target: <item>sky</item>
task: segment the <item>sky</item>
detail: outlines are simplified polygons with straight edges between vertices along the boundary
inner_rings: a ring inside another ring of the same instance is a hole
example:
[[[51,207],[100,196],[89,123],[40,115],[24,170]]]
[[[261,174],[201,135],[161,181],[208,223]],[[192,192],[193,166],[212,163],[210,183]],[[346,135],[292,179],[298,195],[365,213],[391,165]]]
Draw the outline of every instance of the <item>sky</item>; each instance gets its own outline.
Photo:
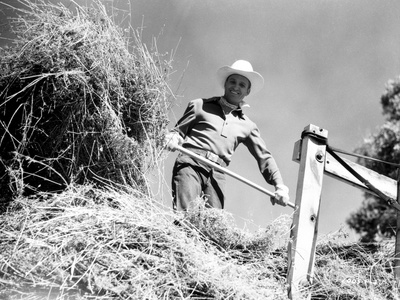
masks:
[[[278,163],[285,182],[290,190],[291,202],[295,202],[299,165],[292,161],[294,143],[299,140],[305,127],[311,124],[328,130],[328,141],[331,146],[351,152],[384,123],[380,102],[380,98],[388,81],[400,75],[400,1],[394,0],[228,0],[103,0],[106,6],[131,11],[129,22],[133,28],[142,28],[142,41],[149,45],[156,41],[159,52],[173,58],[172,66],[175,72],[171,75],[170,84],[177,98],[170,117],[170,128],[179,119],[190,100],[223,95],[223,90],[216,82],[216,72],[219,67],[232,64],[235,60],[244,59],[251,62],[255,70],[263,75],[266,83],[260,93],[245,98],[251,106],[244,111],[258,126],[267,145]],[[294,212],[288,207],[272,206],[268,196],[230,177],[227,182],[226,210],[233,214],[238,226],[244,226],[244,219],[248,228],[264,227],[280,216]],[[346,227],[344,220],[361,205],[363,197],[362,191],[324,175],[319,222],[319,234],[324,235]],[[272,191],[273,187],[265,183],[254,159],[242,144],[233,157],[230,170]],[[172,152],[165,161],[163,186],[168,191],[157,195],[161,201],[170,206],[171,199],[169,188],[173,163],[177,154]],[[90,4],[91,0],[75,0],[81,4]],[[352,238],[358,238],[350,230],[346,229]],[[6,13],[0,11],[2,23]],[[0,33],[5,36],[3,28]]]

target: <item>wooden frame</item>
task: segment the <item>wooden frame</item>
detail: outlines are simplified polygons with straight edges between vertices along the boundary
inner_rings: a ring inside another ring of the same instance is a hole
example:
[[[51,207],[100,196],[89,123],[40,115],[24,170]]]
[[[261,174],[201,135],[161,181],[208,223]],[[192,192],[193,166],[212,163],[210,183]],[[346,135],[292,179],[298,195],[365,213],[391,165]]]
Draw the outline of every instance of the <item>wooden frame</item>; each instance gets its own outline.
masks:
[[[288,294],[290,299],[310,299],[311,295],[306,287],[313,283],[313,276],[316,244],[318,229],[319,212],[323,173],[367,192],[374,194],[365,184],[360,181],[326,151],[327,131],[311,124],[304,128],[302,139],[296,142],[294,147],[293,160],[300,163],[295,205],[296,206],[291,233],[291,239],[288,246]],[[343,158],[341,159],[370,183],[375,188],[390,198],[395,199],[399,202],[400,186],[397,181]],[[399,283],[400,277],[400,213],[398,212],[394,272],[395,278]]]

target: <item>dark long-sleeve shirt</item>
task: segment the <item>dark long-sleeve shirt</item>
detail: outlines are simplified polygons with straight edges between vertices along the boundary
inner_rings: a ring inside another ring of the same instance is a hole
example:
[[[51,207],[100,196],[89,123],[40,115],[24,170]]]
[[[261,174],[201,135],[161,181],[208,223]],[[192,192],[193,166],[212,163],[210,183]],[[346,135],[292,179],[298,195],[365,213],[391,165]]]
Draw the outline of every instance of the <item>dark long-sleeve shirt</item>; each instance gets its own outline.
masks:
[[[275,186],[283,183],[282,177],[275,160],[267,148],[258,128],[243,112],[240,107],[226,114],[219,102],[220,97],[214,97],[209,99],[197,99],[190,101],[182,117],[177,123],[173,130],[179,133],[185,140],[182,147],[189,148],[197,148],[210,151],[218,155],[228,166],[233,154],[240,143],[244,143],[257,162],[261,173],[266,181],[270,184]]]

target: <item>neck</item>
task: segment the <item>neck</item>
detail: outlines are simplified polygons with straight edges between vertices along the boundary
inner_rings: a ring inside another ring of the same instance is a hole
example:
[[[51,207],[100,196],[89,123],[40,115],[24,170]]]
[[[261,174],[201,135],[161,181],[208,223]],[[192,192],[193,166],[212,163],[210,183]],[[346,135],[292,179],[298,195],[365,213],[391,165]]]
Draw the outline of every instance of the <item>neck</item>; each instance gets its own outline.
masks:
[[[220,103],[226,107],[232,110],[236,109],[240,106],[231,103],[227,101],[224,97],[221,97],[220,99]]]

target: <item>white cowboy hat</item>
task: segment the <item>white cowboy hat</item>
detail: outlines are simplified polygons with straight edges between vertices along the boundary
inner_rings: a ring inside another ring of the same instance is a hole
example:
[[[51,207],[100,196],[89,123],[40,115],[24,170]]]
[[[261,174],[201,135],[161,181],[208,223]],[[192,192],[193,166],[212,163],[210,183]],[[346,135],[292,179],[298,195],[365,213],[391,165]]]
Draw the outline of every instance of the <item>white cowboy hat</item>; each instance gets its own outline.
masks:
[[[253,71],[253,68],[249,61],[243,60],[237,60],[230,66],[224,66],[218,69],[217,74],[218,80],[222,87],[224,87],[226,80],[230,75],[234,74],[238,74],[243,76],[247,78],[251,83],[251,93],[253,94],[259,91],[263,87],[264,83],[264,79],[260,73]]]

